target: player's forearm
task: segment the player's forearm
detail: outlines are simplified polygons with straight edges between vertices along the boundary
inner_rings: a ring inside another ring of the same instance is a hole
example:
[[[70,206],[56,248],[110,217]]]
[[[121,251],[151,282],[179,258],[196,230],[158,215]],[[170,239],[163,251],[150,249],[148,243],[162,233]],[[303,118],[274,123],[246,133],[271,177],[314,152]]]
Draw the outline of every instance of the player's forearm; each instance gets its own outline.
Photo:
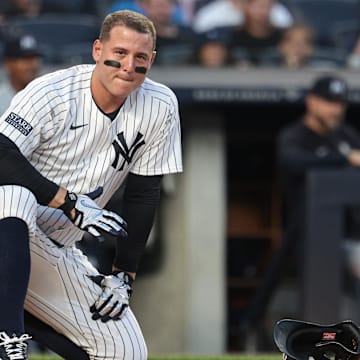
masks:
[[[31,190],[37,198],[40,204],[45,205],[55,208],[57,208],[63,204],[67,191],[65,188],[61,187],[42,176],[29,162],[21,153],[14,143],[3,135],[0,134],[0,167],[8,170],[3,172],[0,175],[0,184],[10,184],[23,186]]]
[[[113,265],[112,270],[115,273],[120,272],[124,272],[128,274],[134,281],[136,277],[136,272],[132,272],[126,271],[123,269],[117,268],[115,265],[114,267]]]
[[[67,191],[66,189],[60,186],[57,192],[50,202],[49,201],[48,206],[54,208],[58,208],[62,205],[64,204]]]
[[[119,238],[116,245],[116,253],[113,265],[113,269],[118,269],[126,272],[130,274],[132,273],[136,273],[142,256],[145,249],[146,242],[149,236],[154,220],[156,210],[156,206],[153,206],[137,204],[131,203],[133,204],[126,204],[126,210],[123,214],[124,218],[127,222],[128,228],[128,237],[124,238]]]
[[[47,205],[52,201],[58,192],[59,186],[43,176],[37,171],[23,155],[14,143],[4,135],[0,134],[0,168],[3,169],[0,173],[0,185],[17,185],[22,186],[30,190],[35,196],[40,204]]]
[[[116,254],[113,265],[114,269],[118,269],[126,272],[131,275],[136,273],[141,258],[154,221],[156,210],[160,200],[161,176],[141,176],[130,174],[128,180],[124,195],[124,210],[122,215],[127,222],[128,228],[128,237],[119,239],[116,248]]]

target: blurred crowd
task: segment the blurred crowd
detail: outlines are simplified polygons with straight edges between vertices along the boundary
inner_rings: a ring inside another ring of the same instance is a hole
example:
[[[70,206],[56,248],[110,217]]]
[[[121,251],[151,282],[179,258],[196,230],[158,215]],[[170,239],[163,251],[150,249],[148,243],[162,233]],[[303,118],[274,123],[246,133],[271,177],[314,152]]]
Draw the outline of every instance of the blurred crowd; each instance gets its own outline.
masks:
[[[8,37],[20,33],[30,33],[38,41],[43,54],[43,63],[54,64],[92,62],[91,53],[91,43],[98,36],[99,23],[107,13],[122,9],[130,9],[143,13],[153,20],[158,36],[156,65],[188,65],[208,67],[241,66],[280,66],[293,69],[308,66],[360,68],[360,44],[359,35],[360,23],[359,0],[111,0],[2,0],[0,6],[0,56]]]

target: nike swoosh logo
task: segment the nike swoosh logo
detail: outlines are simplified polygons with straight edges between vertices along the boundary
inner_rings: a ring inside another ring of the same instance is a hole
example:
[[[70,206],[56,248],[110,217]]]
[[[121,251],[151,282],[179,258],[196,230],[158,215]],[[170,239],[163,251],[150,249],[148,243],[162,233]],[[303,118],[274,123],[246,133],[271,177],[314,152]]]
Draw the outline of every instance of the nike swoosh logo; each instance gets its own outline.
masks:
[[[70,129],[73,130],[87,126],[89,124],[83,124],[81,125],[72,125],[71,124]]]
[[[102,209],[98,207],[93,206],[90,204],[86,202],[86,200],[81,199],[80,202],[81,205],[87,208],[93,209],[96,210],[102,211]]]

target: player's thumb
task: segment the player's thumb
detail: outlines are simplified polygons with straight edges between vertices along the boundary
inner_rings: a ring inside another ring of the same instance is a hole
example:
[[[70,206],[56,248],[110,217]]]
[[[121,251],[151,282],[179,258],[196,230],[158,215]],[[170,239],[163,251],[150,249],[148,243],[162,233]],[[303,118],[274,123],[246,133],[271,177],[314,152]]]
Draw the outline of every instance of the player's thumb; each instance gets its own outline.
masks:
[[[100,197],[103,192],[103,187],[101,186],[100,185],[97,189],[89,193],[85,194],[87,196],[93,200],[99,197]]]

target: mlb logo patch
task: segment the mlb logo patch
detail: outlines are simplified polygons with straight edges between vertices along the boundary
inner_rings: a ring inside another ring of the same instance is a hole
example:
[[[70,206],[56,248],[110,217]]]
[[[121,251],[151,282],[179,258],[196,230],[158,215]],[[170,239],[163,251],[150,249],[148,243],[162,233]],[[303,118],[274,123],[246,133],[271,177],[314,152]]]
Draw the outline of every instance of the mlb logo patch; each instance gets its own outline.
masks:
[[[12,112],[11,112],[5,120],[5,121],[11,125],[16,129],[22,133],[23,135],[28,136],[29,134],[33,129],[33,127],[25,120],[18,115]]]
[[[336,333],[334,332],[324,332],[322,335],[322,340],[333,341],[336,339]]]

